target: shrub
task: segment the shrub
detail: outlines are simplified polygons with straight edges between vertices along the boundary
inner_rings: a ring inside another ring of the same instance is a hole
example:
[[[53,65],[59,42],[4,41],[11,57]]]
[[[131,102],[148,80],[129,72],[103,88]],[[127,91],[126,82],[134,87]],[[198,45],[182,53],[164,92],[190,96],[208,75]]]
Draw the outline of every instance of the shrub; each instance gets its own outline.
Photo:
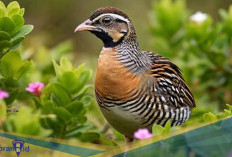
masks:
[[[153,11],[151,13],[151,25],[150,30],[154,37],[153,43],[155,51],[161,55],[169,58],[182,69],[184,78],[190,86],[196,101],[197,108],[193,110],[192,118],[187,122],[185,126],[191,124],[198,123],[203,120],[202,117],[203,113],[208,112],[217,112],[224,108],[226,103],[231,104],[232,92],[231,93],[232,85],[232,67],[231,52],[232,44],[231,40],[232,20],[232,5],[229,9],[229,12],[222,10],[219,11],[221,17],[221,21],[214,21],[210,15],[204,14],[199,12],[191,16],[190,15],[191,11],[186,9],[186,5],[184,0],[173,1],[171,0],[162,0],[154,3]]]
[[[18,47],[28,33],[32,31],[33,25],[24,25],[23,10],[17,2],[11,2],[7,7],[0,1],[0,86],[1,92],[5,92],[5,96],[0,98],[0,130],[19,133],[66,139],[73,138],[78,140],[117,146],[116,142],[124,140],[122,135],[115,130],[105,131],[101,134],[103,122],[99,117],[99,113],[93,105],[93,87],[87,84],[91,77],[91,70],[85,69],[83,64],[76,68],[71,62],[73,47],[72,42],[68,41],[62,43],[51,49],[41,46],[36,47],[36,50],[20,51]],[[186,9],[185,1],[180,0],[176,1],[166,0],[155,2],[151,17],[152,24],[150,27],[151,32],[154,36],[154,49],[160,54],[171,59],[175,63],[183,70],[184,76],[189,85],[192,90],[196,100],[197,108],[193,110],[192,117],[183,126],[173,128],[178,129],[203,122],[213,121],[222,119],[232,115],[232,109],[230,105],[221,113],[219,112],[225,103],[232,103],[232,83],[232,60],[231,56],[232,42],[232,5],[228,12],[224,10],[220,10],[221,21],[216,22],[208,15],[204,15],[203,20],[196,20],[190,15],[190,11]],[[158,125],[153,125],[153,135],[158,136],[170,132],[171,128],[169,121],[166,126],[162,127]],[[106,137],[113,133],[115,137],[114,140],[107,139]],[[92,117],[86,112],[94,114],[92,120],[88,120],[87,117]],[[30,85],[30,88],[36,88],[29,90],[28,85],[33,82],[38,82]],[[98,121],[96,125],[93,121]],[[41,85],[40,88],[36,85]]]
[[[75,138],[84,141],[94,141],[100,138],[100,134],[90,129],[95,127],[87,122],[86,111],[88,107],[93,101],[92,94],[89,94],[89,90],[92,90],[92,86],[86,85],[91,76],[91,70],[84,70],[84,65],[81,65],[76,69],[67,58],[61,58],[60,65],[56,63],[60,56],[65,56],[69,57],[72,50],[72,45],[69,41],[62,43],[53,49],[49,50],[43,47],[39,48],[38,53],[32,57],[34,61],[21,58],[21,52],[17,49],[24,38],[33,29],[33,25],[24,25],[24,9],[21,9],[18,3],[15,1],[10,3],[7,7],[0,1],[0,89],[9,94],[10,97],[0,100],[0,126],[2,130],[10,132],[53,137],[60,138]],[[25,90],[29,83],[34,81],[36,82],[42,80],[45,84],[45,88],[43,89],[44,84],[39,82],[36,84],[42,84],[41,88],[37,88],[35,83],[31,83],[31,86],[27,88],[28,91]]]

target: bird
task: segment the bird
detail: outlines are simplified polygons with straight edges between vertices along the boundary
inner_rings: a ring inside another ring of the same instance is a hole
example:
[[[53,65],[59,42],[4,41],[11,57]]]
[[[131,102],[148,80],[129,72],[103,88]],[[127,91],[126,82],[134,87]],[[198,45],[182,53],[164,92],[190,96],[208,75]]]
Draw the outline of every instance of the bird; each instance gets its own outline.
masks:
[[[169,60],[169,59],[152,52],[140,50],[135,28],[127,14],[116,8],[112,7],[108,7],[104,8],[100,8],[93,12],[88,19],[76,27],[75,32],[86,31],[90,32],[103,41],[103,47],[99,55],[96,72],[94,86],[96,98],[99,108],[110,125],[118,131],[123,134],[128,142],[133,141],[135,132],[140,128],[145,128],[151,131],[153,124],[164,126],[170,120],[172,126],[182,125],[184,123],[189,119],[192,109],[196,107],[193,95],[190,90],[183,77],[180,68]]]

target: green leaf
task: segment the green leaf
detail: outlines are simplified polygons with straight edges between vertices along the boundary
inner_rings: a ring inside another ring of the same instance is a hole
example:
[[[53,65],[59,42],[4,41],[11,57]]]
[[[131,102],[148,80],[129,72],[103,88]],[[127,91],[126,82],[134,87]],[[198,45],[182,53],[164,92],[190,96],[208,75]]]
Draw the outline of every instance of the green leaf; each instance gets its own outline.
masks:
[[[100,134],[98,133],[93,132],[89,132],[87,133],[83,133],[80,138],[81,141],[84,142],[91,142],[96,140],[100,138]]]
[[[15,24],[15,27],[14,32],[16,33],[23,27],[24,23],[24,18],[22,16],[18,15],[14,15],[13,14],[12,19]]]
[[[12,9],[8,11],[8,16],[11,17],[20,13],[20,9],[18,8],[12,8]]]
[[[216,115],[212,114],[214,113],[208,112],[210,113],[205,113],[203,116],[203,120],[206,122],[210,122],[218,120],[217,119]]]
[[[83,70],[84,66],[84,64],[80,64],[82,65],[79,65],[77,69],[75,69],[75,73],[76,73],[78,78],[79,78]]]
[[[60,68],[61,66],[62,70],[67,71],[72,71],[74,69],[71,62],[66,58],[62,57],[60,61]]]
[[[53,64],[56,74],[57,77],[59,77],[65,72],[74,70],[74,67],[73,67],[71,62],[66,58],[62,57],[60,60],[60,65],[57,64],[55,60],[53,60]]]
[[[224,113],[226,117],[227,116],[232,115],[231,110],[224,109]]]
[[[0,31],[4,31],[11,35],[12,35],[13,32],[15,28],[15,25],[13,21],[8,17],[3,17],[1,18],[0,19]]]
[[[92,97],[86,95],[81,98],[81,102],[86,106],[90,106],[89,105],[94,102],[93,101]]]
[[[20,37],[14,40],[12,40],[12,47],[9,49],[12,50],[16,49],[19,45],[24,39],[26,37]]]
[[[52,83],[45,87],[45,89],[43,91],[41,98],[45,103],[50,97],[53,102],[55,98],[55,102],[59,107],[59,105],[61,106],[65,106],[71,103],[71,98],[69,93],[61,84],[57,83]]]
[[[1,127],[1,123],[4,122],[7,117],[6,118],[7,114],[6,112],[7,110],[7,109],[5,104],[1,99],[0,102],[0,125]]]
[[[57,106],[62,106],[61,102],[60,101],[57,96],[53,93],[51,93],[51,99],[53,103],[57,104]]]
[[[0,56],[3,54],[1,54],[4,50],[8,50],[13,46],[12,42],[5,40],[4,41],[0,41]],[[9,53],[9,52],[8,51],[8,53]]]
[[[58,119],[59,119],[64,122],[67,123],[68,123],[68,122],[72,117],[71,113],[67,111],[67,110],[62,107],[58,107],[53,109],[53,113],[57,115]]]
[[[0,18],[6,15],[7,11],[6,12],[6,7],[2,1],[0,1]]]
[[[226,104],[226,105],[232,112],[232,105]]]
[[[50,111],[54,108],[58,106],[51,101],[52,100],[46,100],[45,102],[41,102],[42,108],[43,113],[50,113]]]
[[[58,116],[54,114],[52,114],[56,116],[54,116],[43,118],[41,118],[41,122],[44,127],[48,129],[52,128],[51,129],[55,132],[53,133],[58,133],[62,130],[63,124],[61,123],[60,122],[57,117]]]
[[[171,122],[172,121],[168,120],[164,127],[163,133],[169,133],[171,129]]]
[[[33,65],[33,62],[31,61],[25,61],[21,67],[20,67],[15,76],[16,79],[19,79],[27,74],[31,69]]]
[[[78,117],[81,112],[82,112],[83,107],[83,103],[78,101],[76,101],[71,103],[65,107],[70,113],[72,113],[73,116]]]
[[[52,133],[53,131],[49,128],[50,129],[45,129],[41,127],[40,131],[38,135],[39,136],[45,137],[49,137]]]
[[[12,1],[14,2],[9,3],[7,7],[8,12],[9,11],[14,8],[20,8],[20,7],[17,1]]]
[[[11,40],[15,40],[16,39],[24,36],[30,33],[33,29],[34,28],[33,25],[25,25],[17,32],[19,33],[17,33],[13,36]]]
[[[224,20],[226,20],[228,17],[227,11],[222,9],[220,9],[219,12],[220,17]]]
[[[77,94],[76,92],[74,96],[75,98],[76,99],[80,99],[91,89],[93,89],[93,86],[91,85],[88,85],[84,86]]]
[[[19,111],[15,114],[14,114],[8,118],[8,120],[12,126],[13,129],[14,127],[14,132],[17,133],[24,133],[30,135],[38,135],[42,129],[39,120],[39,112],[34,112],[28,107],[21,107]]]
[[[154,136],[158,136],[162,134],[164,130],[165,129],[161,126],[156,124],[154,124],[152,128],[153,137]]]
[[[67,131],[66,137],[75,137],[80,136],[82,132],[86,132],[87,131],[91,128],[92,128],[92,125],[80,125],[82,126],[78,126],[74,128],[72,128],[72,129]]]
[[[81,133],[78,129],[76,130],[75,130],[71,132],[66,134],[65,136],[66,138],[79,137],[81,136],[82,132]]]
[[[60,77],[58,77],[58,81],[64,86],[71,92],[73,92],[76,88],[78,84],[77,83],[78,78],[77,77],[76,73],[70,71],[66,71],[65,73],[64,71]]]
[[[18,51],[14,50],[16,51],[11,51],[9,52],[1,58],[0,62],[2,75],[7,78],[12,77],[16,74],[18,70],[22,65],[23,63],[20,56]]]
[[[100,136],[100,140],[99,138],[98,140],[101,145],[114,146],[118,146],[118,145],[115,141],[117,140],[110,139],[101,134]],[[119,140],[123,141],[125,139],[123,138]],[[124,137],[123,134],[122,137]]]
[[[78,121],[82,124],[84,124],[87,120],[88,119],[84,116],[80,117],[78,117]],[[83,116],[85,113],[84,111]]]
[[[25,9],[23,8],[21,8],[19,14],[19,15],[23,16],[25,11]]]
[[[125,136],[117,131],[118,130],[113,129],[113,132],[115,136],[115,140],[121,140],[121,141],[125,140]],[[107,123],[107,125],[108,125],[108,124]]]
[[[6,9],[6,8],[5,4],[1,1],[0,2],[0,9]]]
[[[10,36],[7,32],[3,31],[0,31],[0,41],[6,40],[10,40]]]
[[[4,16],[5,14],[5,10],[1,9],[1,6],[0,9],[0,18]],[[1,1],[0,0],[0,2],[1,2]]]
[[[57,77],[61,76],[62,72],[60,67],[56,62],[55,60],[52,60],[54,69]]]
[[[74,92],[78,92],[84,87],[87,82],[91,77],[92,72],[89,70],[85,70],[87,71],[82,71],[80,76],[77,81],[77,86]]]
[[[9,132],[13,132],[14,131],[11,124],[7,121],[5,121],[2,125],[1,127],[3,131]],[[0,0],[0,2],[1,2],[1,1]]]
[[[11,78],[10,78],[5,81],[7,82],[6,85],[9,90],[10,87],[14,90],[9,93],[10,95],[11,96],[5,99],[4,100],[7,106],[8,106],[18,97],[19,93],[19,92],[16,88],[15,90],[15,86],[17,88],[16,82],[17,84],[17,82]],[[12,81],[9,81],[10,80]]]

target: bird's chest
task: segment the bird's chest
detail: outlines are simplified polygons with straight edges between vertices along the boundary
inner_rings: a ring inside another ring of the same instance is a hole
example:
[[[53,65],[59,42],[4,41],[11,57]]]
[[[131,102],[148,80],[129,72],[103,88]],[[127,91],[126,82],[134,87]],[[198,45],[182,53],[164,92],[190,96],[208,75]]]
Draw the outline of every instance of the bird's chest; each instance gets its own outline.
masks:
[[[130,96],[131,91],[133,91],[137,89],[141,81],[141,76],[135,76],[133,72],[131,72],[118,60],[117,55],[117,51],[113,49],[108,49],[110,50],[103,50],[100,55],[98,60],[98,64],[96,73],[95,82],[95,88],[103,97],[107,97],[120,99],[125,98]]]
[[[99,57],[98,62],[97,70],[95,80],[95,90],[97,99],[102,112],[109,123],[115,128],[122,133],[131,137],[133,136],[133,132],[137,130],[137,129],[141,127],[141,123],[139,119],[138,115],[130,111],[122,106],[128,105],[125,103],[134,101],[134,94],[139,92],[143,88],[144,76],[140,75],[136,75],[132,72],[127,69],[117,58],[117,51],[112,50],[106,50],[102,51]],[[136,100],[140,98],[136,98]]]

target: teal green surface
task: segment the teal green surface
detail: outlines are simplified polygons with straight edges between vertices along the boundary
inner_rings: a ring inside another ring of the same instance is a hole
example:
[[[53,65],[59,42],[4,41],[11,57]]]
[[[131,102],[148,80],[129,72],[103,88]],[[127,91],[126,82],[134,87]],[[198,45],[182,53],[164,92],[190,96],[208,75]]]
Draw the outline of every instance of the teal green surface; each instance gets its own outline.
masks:
[[[127,152],[127,157],[141,157],[141,155],[144,157],[151,157],[155,156],[160,157],[183,157],[187,156],[196,157],[232,157],[232,118],[229,118],[197,129],[178,135],[169,138],[161,141],[144,146],[138,148]],[[116,157],[120,157],[124,156],[124,153],[120,154],[114,156]]]
[[[199,157],[232,157],[232,118],[229,118],[203,127],[201,127],[196,129],[185,133],[168,138],[164,140],[149,144],[126,152],[127,157],[141,157],[141,155],[144,157],[156,156],[161,157],[186,157],[184,156]],[[18,136],[5,133],[0,133],[0,136],[14,140],[21,140],[26,143],[47,148],[66,153],[81,156],[89,156],[99,154],[105,152],[103,151],[70,145],[54,142],[47,141],[43,140],[26,137]],[[120,154],[114,156],[116,157],[121,157],[125,155],[125,153]]]

